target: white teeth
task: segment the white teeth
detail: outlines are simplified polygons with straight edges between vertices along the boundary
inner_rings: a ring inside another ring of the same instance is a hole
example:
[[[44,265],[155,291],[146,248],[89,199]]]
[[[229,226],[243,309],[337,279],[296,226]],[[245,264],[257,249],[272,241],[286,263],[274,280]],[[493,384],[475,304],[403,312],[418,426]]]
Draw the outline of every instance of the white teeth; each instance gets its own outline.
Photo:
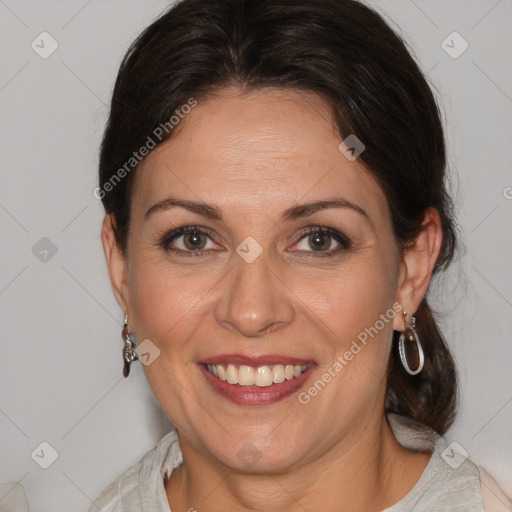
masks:
[[[230,384],[238,384],[239,380],[239,373],[236,368],[233,364],[228,364],[226,372],[226,381]]]
[[[219,364],[215,365],[210,364],[206,365],[208,371],[220,379],[226,381],[230,384],[237,384],[241,386],[250,386],[267,387],[273,384],[279,384],[287,380],[291,380],[305,372],[308,367],[307,365],[287,365],[279,364],[271,366],[261,366],[256,368],[245,365],[240,365],[238,369],[234,364],[223,365]]]
[[[272,370],[267,366],[258,367],[256,374],[255,375],[255,385],[261,387],[266,387],[272,385],[272,381],[273,375]]]
[[[241,365],[239,369],[239,381],[238,383],[242,386],[247,386],[255,384],[255,373],[254,368],[246,365]]]
[[[275,365],[272,370],[273,374],[273,382],[276,383],[280,383],[284,382],[285,378],[285,373],[284,366],[282,365]]]

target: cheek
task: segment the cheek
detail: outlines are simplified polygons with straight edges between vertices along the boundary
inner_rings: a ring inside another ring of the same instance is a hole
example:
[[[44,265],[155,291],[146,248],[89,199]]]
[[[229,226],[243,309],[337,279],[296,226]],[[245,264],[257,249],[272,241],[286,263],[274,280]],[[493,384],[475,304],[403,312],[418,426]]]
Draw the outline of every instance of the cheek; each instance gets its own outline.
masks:
[[[338,396],[353,397],[375,392],[385,378],[393,328],[395,289],[393,280],[385,277],[393,274],[383,260],[369,256],[366,260],[360,259],[357,265],[347,265],[344,270],[332,272],[329,278],[304,281],[298,294],[305,298],[303,311],[322,332],[323,336],[317,340],[317,351],[326,355],[319,373],[328,372],[345,376],[335,381],[344,389]]]
[[[330,302],[325,302],[324,316],[322,320],[324,337],[318,341],[317,352],[325,354],[313,381],[302,397],[302,404],[311,399],[310,413],[315,416],[327,418],[333,421],[332,429],[337,428],[337,421],[332,416],[332,410],[341,411],[347,418],[363,416],[369,404],[376,404],[384,394],[392,336],[394,311],[388,294],[374,282],[374,286],[368,287],[358,286],[352,287],[348,282],[338,294],[330,294]]]
[[[157,346],[160,352],[157,359],[152,363],[143,367],[146,378],[156,398],[175,426],[185,429],[192,429],[187,419],[199,417],[205,411],[195,410],[196,400],[190,400],[190,396],[199,396],[195,384],[197,369],[193,360],[195,355],[193,343],[195,333],[200,323],[198,313],[204,305],[204,298],[208,289],[209,277],[184,275],[165,264],[143,256],[133,261],[130,285],[131,299],[130,303],[133,313],[138,341],[149,339]]]
[[[349,333],[356,336],[361,330],[374,324],[381,314],[392,306],[396,292],[393,280],[385,277],[392,274],[383,261],[372,257],[368,257],[348,263],[340,270],[334,269],[330,272],[314,278],[303,277],[295,278],[292,282],[297,294],[314,314],[329,326],[333,333]]]
[[[199,305],[208,288],[209,278],[205,276],[195,276],[171,266],[161,256],[157,257],[143,251],[132,259],[130,271],[130,303],[132,308],[135,325],[140,333],[147,337],[161,340],[172,337],[172,331],[178,331],[186,323],[189,316],[194,316],[194,305]]]

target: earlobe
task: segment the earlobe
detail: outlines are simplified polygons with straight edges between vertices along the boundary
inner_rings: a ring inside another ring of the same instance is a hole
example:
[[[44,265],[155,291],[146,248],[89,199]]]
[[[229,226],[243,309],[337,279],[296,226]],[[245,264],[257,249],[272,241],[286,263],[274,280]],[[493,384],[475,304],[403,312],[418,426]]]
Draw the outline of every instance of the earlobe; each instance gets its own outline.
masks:
[[[432,275],[433,270],[441,249],[442,241],[442,227],[439,214],[435,208],[428,208],[425,212],[421,231],[415,240],[413,244],[404,249],[400,274],[400,282],[397,294],[397,300],[402,306],[403,310],[407,311],[408,318],[416,312],[427,291]],[[395,317],[394,322],[394,330],[403,330],[401,318]]]
[[[126,275],[126,265],[124,253],[119,246],[115,234],[112,215],[107,214],[103,221],[101,233],[101,238],[112,288],[117,301],[124,313],[126,314],[128,309],[128,289]]]

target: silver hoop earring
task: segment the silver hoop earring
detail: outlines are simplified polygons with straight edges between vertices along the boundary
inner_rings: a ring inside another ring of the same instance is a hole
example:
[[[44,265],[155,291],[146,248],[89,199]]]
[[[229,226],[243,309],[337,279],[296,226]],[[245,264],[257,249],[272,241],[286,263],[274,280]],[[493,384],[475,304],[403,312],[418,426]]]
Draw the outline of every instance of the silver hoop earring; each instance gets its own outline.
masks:
[[[411,316],[408,328],[406,324],[406,318],[407,314],[403,310],[404,329],[399,338],[399,352],[402,365],[409,375],[416,375],[420,373],[424,366],[424,353],[419,338],[415,329],[415,317]],[[413,359],[415,369],[412,369],[408,359],[407,353],[411,358],[411,350],[406,348],[406,342],[409,347],[415,342],[416,348],[416,354],[412,355]]]
[[[135,345],[133,340],[134,334],[129,330],[128,325],[128,320],[126,315],[122,332],[122,336],[124,340],[123,356],[124,366],[123,371],[123,375],[126,379],[129,375],[130,371],[130,366],[133,361],[138,360],[138,357],[134,350]]]

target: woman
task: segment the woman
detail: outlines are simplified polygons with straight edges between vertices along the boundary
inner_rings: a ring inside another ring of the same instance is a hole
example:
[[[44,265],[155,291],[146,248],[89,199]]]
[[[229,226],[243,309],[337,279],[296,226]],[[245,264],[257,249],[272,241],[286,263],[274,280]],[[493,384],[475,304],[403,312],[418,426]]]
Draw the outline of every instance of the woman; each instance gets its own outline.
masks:
[[[437,105],[422,74],[400,40],[376,13],[357,1],[344,0],[183,0],[150,25],[131,47],[120,68],[100,156],[100,186],[97,191],[106,209],[102,238],[113,289],[125,317],[124,374],[128,376],[131,363],[139,358],[154,394],[176,429],[103,492],[90,510],[126,511],[309,510],[336,511],[485,510],[506,510],[510,503],[492,480],[440,437],[453,422],[456,404],[456,368],[426,299],[431,277],[450,263],[456,247],[456,229],[445,185],[445,145]]]

